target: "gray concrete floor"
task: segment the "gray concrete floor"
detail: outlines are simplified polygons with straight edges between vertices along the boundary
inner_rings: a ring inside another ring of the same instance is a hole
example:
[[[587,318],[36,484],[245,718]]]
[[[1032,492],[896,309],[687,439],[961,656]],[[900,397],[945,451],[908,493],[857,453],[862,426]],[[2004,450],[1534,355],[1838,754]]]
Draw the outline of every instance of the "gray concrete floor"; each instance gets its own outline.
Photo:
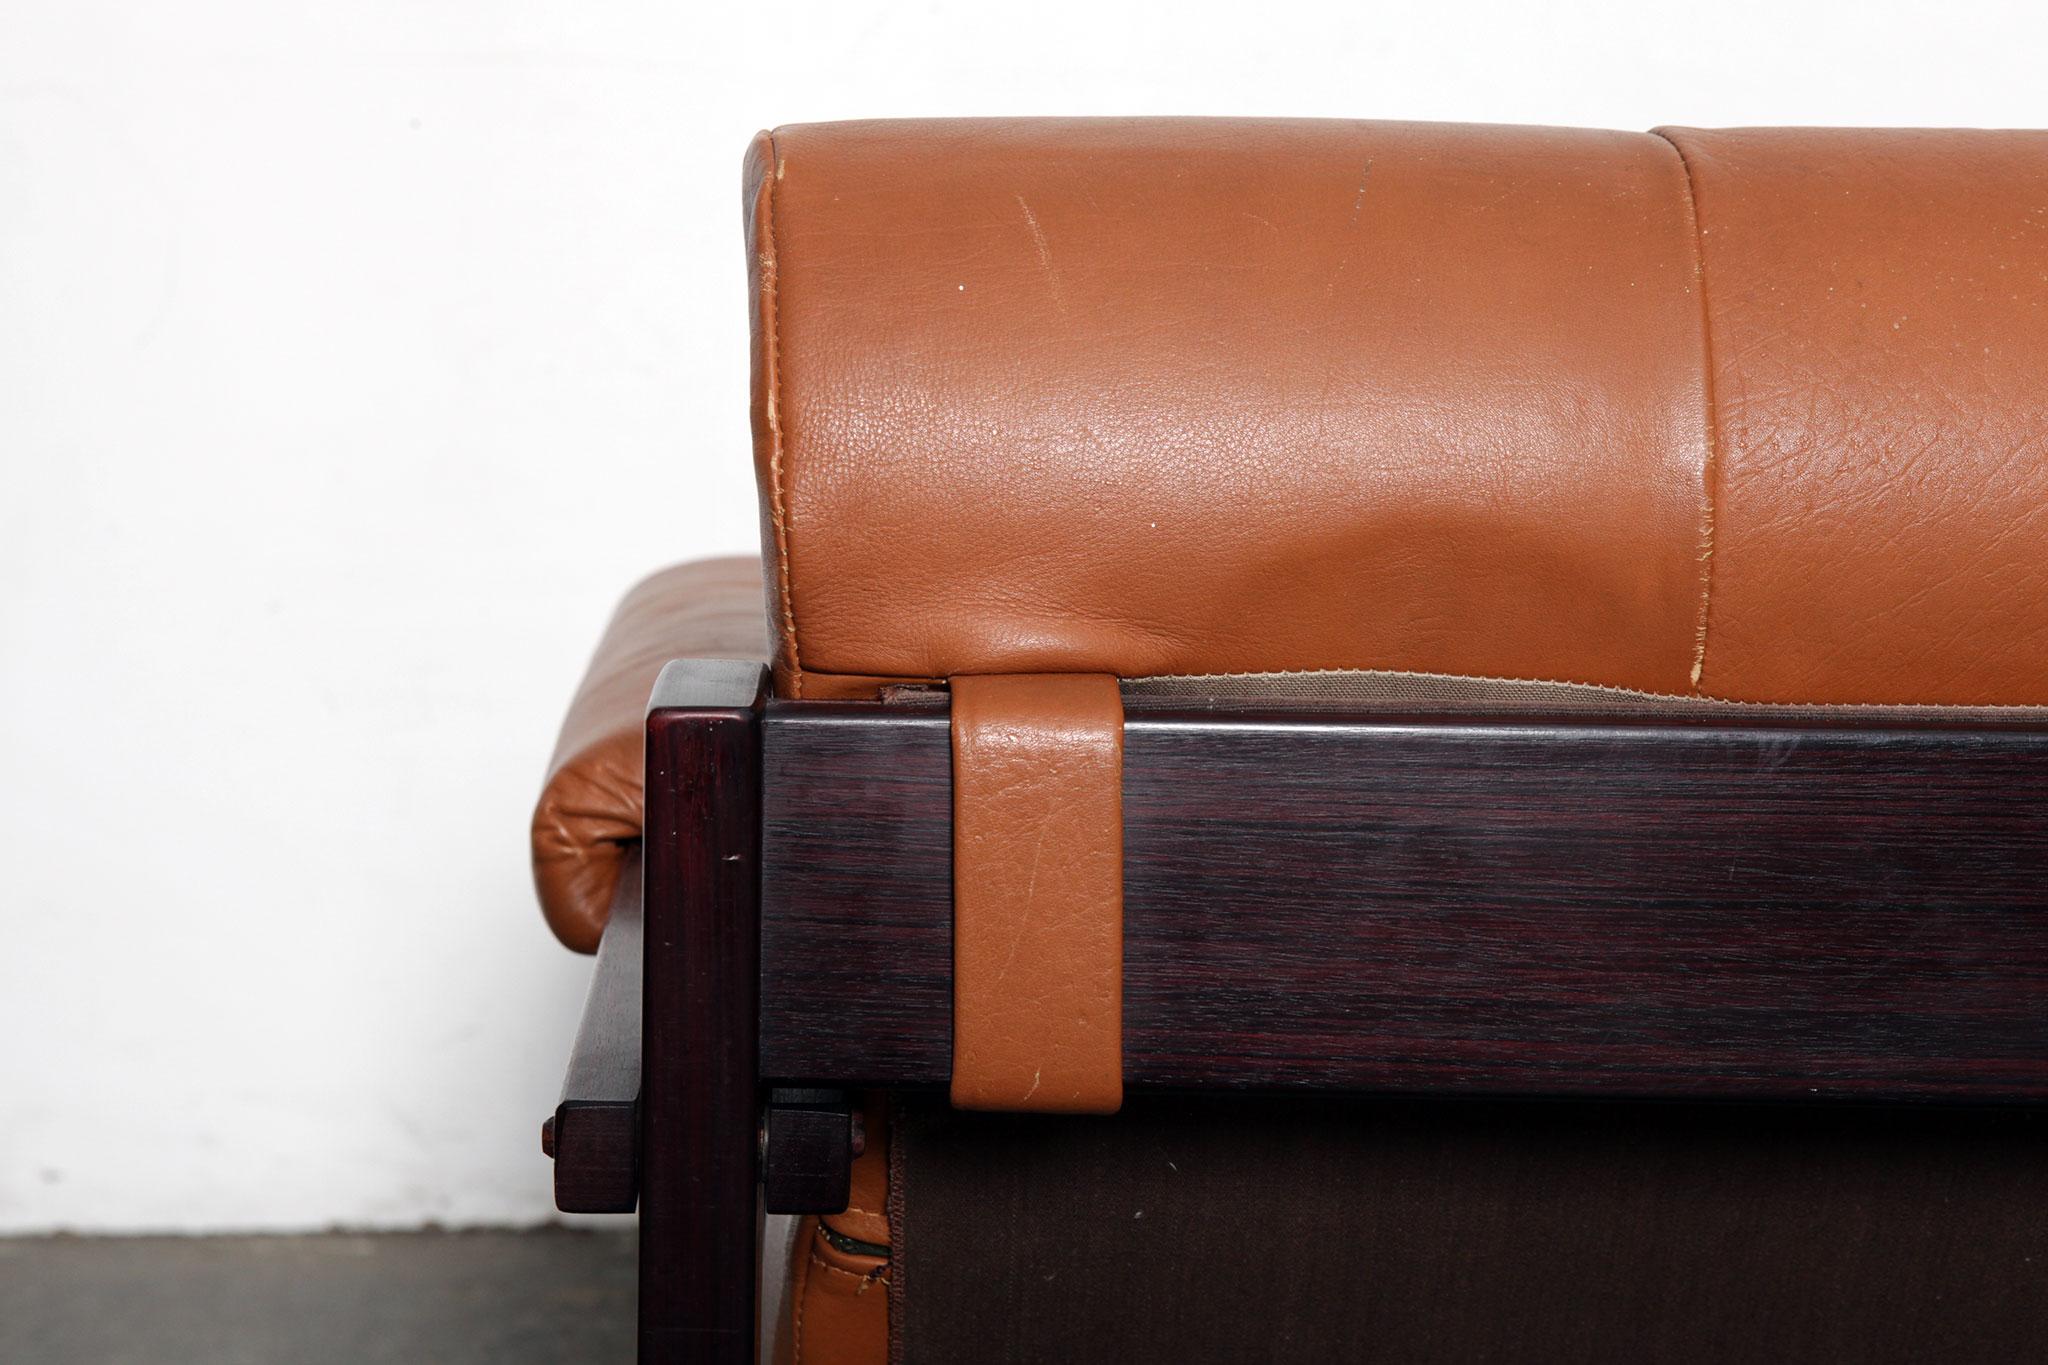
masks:
[[[635,1241],[631,1231],[539,1231],[204,1238],[0,1238],[0,1361],[10,1365],[271,1364],[276,1362],[465,1365],[469,1362],[628,1362],[633,1356]]]

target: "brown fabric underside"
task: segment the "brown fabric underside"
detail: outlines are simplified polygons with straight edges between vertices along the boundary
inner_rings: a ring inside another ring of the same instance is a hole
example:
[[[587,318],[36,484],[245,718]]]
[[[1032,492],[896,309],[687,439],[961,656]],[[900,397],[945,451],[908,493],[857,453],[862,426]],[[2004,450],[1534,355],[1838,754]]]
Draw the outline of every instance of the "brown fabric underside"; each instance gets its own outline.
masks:
[[[896,1122],[903,1215],[895,1221],[897,1365],[1023,1362],[1467,1362],[1986,1361],[2042,1358],[2048,1318],[2048,1122],[2036,1115],[1584,1105],[1254,1103],[1147,1099],[1110,1118],[952,1113],[935,1104],[905,1105]]]

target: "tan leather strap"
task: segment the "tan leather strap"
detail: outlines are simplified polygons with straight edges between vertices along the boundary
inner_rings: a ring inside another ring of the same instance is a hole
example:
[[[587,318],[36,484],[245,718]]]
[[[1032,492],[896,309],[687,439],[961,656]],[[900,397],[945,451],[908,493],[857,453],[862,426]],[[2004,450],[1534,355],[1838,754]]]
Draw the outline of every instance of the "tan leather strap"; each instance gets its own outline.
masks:
[[[961,1108],[1108,1113],[1121,1105],[1122,855],[1122,706],[1116,678],[1106,675],[959,676],[951,680],[954,790],[954,1044],[951,1098]]]

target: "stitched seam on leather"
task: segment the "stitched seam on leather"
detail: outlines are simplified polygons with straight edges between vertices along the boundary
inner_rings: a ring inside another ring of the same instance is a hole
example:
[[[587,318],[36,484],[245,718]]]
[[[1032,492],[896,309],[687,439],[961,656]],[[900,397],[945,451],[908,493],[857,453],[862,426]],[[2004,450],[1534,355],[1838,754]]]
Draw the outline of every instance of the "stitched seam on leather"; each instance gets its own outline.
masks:
[[[1661,128],[1654,132],[1676,154],[1683,179],[1687,212],[1692,231],[1696,287],[1699,292],[1703,373],[1702,378],[1707,453],[1702,473],[1702,507],[1698,556],[1701,567],[1701,587],[1690,681],[1694,694],[1705,696],[1701,689],[1708,640],[1716,514],[1716,489],[1720,467],[1719,409],[1716,395],[1711,318],[1708,300],[1703,235],[1692,169],[1681,147]]]
[[[784,632],[789,642],[792,696],[802,698],[802,673],[791,586],[788,523],[782,473],[783,443],[781,397],[783,358],[779,305],[779,247],[775,211],[777,192],[783,173],[783,159],[772,132],[768,135],[771,155],[765,207],[768,253],[764,265],[765,310],[769,326],[768,353],[771,370],[768,385],[768,421],[770,440],[770,495],[778,562],[778,587]]]
[[[2048,703],[1838,702],[1785,702],[1745,700],[1702,693],[1664,693],[1612,684],[1567,679],[1442,673],[1412,670],[1326,668],[1318,669],[1146,675],[1122,678],[1124,685],[1138,687],[1150,683],[1198,684],[1203,682],[1248,679],[1294,679],[1363,677],[1403,680],[1491,683],[1577,689],[1660,702],[1707,702],[1719,706],[1772,710],[1789,709],[1901,712],[2048,713]]]
[[[794,1310],[792,1316],[792,1347],[791,1356],[793,1365],[803,1365],[803,1326],[808,1297],[808,1277],[806,1271],[798,1270],[793,1274],[790,1291],[794,1297]],[[807,1259],[815,1263],[818,1259],[814,1247],[809,1249]]]
[[[882,1263],[874,1269],[864,1273],[846,1269],[832,1265],[824,1260],[814,1250],[809,1253],[810,1260],[813,1265],[830,1273],[861,1281],[860,1288],[856,1290],[856,1295],[864,1294],[867,1288],[878,1281],[886,1280],[886,1263]]]

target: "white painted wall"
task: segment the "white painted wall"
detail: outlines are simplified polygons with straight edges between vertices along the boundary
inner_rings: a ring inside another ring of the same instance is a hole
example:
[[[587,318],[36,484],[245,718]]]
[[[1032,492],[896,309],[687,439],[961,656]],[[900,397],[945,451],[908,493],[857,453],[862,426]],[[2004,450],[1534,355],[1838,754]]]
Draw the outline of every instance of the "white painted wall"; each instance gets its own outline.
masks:
[[[0,0],[0,1232],[522,1222],[549,1216],[548,1170],[537,1149],[587,971],[545,935],[524,871],[524,823],[557,718],[614,595],[646,568],[753,543],[738,166],[748,135],[769,123],[867,115],[1194,112],[1450,118],[1642,127],[1656,122],[2047,123],[2041,15],[2032,6],[1716,5],[1338,4],[711,5],[649,0],[605,4]]]

